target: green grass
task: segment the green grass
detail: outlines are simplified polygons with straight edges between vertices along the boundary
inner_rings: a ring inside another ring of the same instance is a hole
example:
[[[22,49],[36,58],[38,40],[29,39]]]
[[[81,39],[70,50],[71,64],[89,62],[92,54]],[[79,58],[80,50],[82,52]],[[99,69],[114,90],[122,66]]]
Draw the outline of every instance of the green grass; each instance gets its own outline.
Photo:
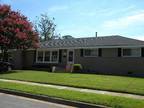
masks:
[[[101,105],[103,105],[115,108],[143,108],[144,104],[144,100],[140,100],[136,99],[122,97],[116,96],[105,95],[101,94],[87,93],[80,92],[76,91],[68,90],[63,90],[46,87],[34,86],[24,84],[12,83],[8,82],[4,82],[0,81],[0,88],[9,89],[18,91],[25,92],[33,94],[37,94],[44,95],[52,97],[56,97],[65,99],[69,100],[85,102],[90,103]]]
[[[54,84],[71,86],[88,88],[106,90],[122,92],[125,92],[139,94],[144,95],[144,78],[136,78],[128,77],[114,76],[104,75],[86,74],[66,73],[53,73],[41,71],[22,70],[21,70],[17,70],[19,71],[15,71],[3,74],[0,74],[0,78],[16,79],[21,80],[32,81],[46,83]]]

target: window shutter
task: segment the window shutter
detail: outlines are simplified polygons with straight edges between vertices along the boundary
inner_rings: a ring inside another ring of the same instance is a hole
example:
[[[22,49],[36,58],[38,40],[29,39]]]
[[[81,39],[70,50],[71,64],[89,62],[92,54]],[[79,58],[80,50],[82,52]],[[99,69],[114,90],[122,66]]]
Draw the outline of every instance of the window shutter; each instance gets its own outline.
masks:
[[[118,57],[121,57],[121,48],[118,48]]]
[[[80,56],[83,57],[83,49],[80,49]]]
[[[144,47],[142,47],[141,50],[141,57],[144,57]]]
[[[102,55],[102,49],[100,47],[98,50],[98,56],[101,57]]]
[[[62,50],[59,50],[59,63],[63,62],[62,61]]]

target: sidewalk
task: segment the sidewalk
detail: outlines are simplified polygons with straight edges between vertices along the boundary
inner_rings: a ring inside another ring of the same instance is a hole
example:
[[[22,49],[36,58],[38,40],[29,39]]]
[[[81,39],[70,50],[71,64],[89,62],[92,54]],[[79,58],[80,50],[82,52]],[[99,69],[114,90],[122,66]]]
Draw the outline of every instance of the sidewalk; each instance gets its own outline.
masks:
[[[49,87],[59,89],[63,89],[76,91],[89,93],[104,94],[114,96],[128,97],[129,98],[139,99],[143,100],[144,98],[144,96],[134,94],[120,93],[107,91],[99,90],[95,90],[82,88],[78,88],[65,86],[54,85],[50,84],[45,84],[30,82],[24,81],[12,80],[4,79],[0,79],[0,81],[7,82],[17,83],[22,84],[33,85],[38,86]]]

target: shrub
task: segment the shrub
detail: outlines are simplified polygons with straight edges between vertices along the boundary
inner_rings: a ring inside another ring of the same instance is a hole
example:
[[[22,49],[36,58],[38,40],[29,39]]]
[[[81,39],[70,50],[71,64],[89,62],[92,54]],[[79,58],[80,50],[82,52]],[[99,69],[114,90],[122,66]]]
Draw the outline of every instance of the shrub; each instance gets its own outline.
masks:
[[[81,72],[82,70],[82,65],[80,64],[73,64],[73,68],[72,72]]]

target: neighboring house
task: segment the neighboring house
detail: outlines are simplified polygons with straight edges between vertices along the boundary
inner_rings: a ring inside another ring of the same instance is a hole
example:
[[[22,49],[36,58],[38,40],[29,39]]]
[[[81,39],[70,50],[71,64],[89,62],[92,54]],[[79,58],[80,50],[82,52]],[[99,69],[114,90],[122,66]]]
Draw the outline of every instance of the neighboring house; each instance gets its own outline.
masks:
[[[23,67],[28,69],[32,67],[34,65],[38,65],[48,67],[51,65],[64,67],[68,64],[74,64],[72,63],[81,64],[84,69],[90,72],[96,72],[106,74],[135,74],[144,75],[144,41],[128,38],[120,36],[106,36],[104,37],[98,37],[80,38],[60,39],[51,40],[46,42],[41,43],[41,44],[40,48],[36,49],[30,49],[26,51],[15,51],[13,54],[14,63],[16,64],[16,68],[21,68]]]

